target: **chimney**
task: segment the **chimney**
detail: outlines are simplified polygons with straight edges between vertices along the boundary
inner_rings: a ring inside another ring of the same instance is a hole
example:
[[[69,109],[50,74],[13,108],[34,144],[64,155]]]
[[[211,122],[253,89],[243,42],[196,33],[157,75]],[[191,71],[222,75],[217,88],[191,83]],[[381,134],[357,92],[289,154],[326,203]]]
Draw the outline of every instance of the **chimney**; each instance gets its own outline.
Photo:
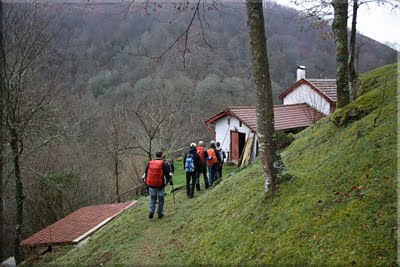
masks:
[[[305,79],[305,77],[306,67],[301,65],[298,65],[297,72],[297,80],[295,81],[299,81],[301,79]]]

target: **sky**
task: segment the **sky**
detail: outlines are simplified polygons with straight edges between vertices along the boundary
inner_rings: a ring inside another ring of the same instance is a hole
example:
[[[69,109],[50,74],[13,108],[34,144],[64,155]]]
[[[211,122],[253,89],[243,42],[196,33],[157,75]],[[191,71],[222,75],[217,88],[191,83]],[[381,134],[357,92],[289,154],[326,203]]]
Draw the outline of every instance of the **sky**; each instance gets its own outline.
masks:
[[[378,6],[375,4],[361,5],[358,12],[358,19],[357,28],[358,32],[382,43],[390,42],[391,43],[396,43],[400,46],[400,7],[395,10],[387,6]],[[281,5],[286,5],[294,8],[298,8],[297,6],[291,3],[291,0],[275,0],[275,2]],[[351,24],[351,19],[349,19],[349,27]],[[400,6],[400,0],[398,0],[399,4]]]

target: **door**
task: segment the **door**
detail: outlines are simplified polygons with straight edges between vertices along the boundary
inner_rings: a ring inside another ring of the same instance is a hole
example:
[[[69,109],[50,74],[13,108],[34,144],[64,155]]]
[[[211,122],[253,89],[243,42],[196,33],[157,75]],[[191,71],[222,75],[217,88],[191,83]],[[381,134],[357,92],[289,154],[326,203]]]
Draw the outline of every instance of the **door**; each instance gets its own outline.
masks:
[[[238,146],[239,160],[241,160],[242,154],[246,144],[246,135],[247,134],[238,132],[239,137],[237,138],[239,139]]]
[[[230,134],[230,149],[231,161],[235,164],[237,165],[239,160],[240,155],[239,152],[239,132],[233,131],[231,131]]]

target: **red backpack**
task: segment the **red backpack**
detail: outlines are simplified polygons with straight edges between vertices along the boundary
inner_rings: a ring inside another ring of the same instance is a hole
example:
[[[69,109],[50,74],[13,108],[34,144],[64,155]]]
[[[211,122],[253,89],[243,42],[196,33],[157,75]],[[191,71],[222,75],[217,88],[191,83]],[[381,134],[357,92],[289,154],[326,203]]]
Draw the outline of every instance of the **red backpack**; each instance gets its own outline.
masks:
[[[204,147],[197,147],[197,153],[199,156],[201,160],[202,164],[203,166],[205,162],[204,155]]]
[[[152,160],[151,162],[150,160],[148,171],[146,180],[146,184],[151,187],[161,187],[163,183],[163,161],[161,160]]]
[[[215,150],[212,148],[211,148],[207,150],[208,156],[208,157],[212,159],[208,160],[208,166],[212,166],[216,163],[218,162],[217,155],[216,157]]]

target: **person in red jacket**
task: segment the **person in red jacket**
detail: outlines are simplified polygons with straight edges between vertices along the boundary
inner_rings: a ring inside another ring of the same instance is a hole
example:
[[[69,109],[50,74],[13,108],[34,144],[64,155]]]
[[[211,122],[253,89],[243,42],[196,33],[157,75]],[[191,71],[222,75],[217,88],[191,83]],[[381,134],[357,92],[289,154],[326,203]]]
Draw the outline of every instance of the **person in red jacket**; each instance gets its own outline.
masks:
[[[209,185],[209,183],[207,175],[207,164],[206,160],[208,157],[207,151],[208,150],[204,149],[204,141],[199,141],[199,143],[197,147],[197,153],[199,156],[201,160],[201,168],[198,173],[196,181],[196,190],[200,191],[200,175],[203,174],[205,188],[208,189]]]
[[[157,211],[159,220],[164,217],[163,211],[165,191],[166,182],[168,182],[172,185],[174,184],[170,175],[170,169],[166,162],[163,161],[162,156],[162,152],[157,152],[155,160],[151,160],[147,165],[145,173],[145,182],[149,188],[150,200],[149,215],[149,219],[152,219],[154,215],[156,202],[157,202],[157,197],[159,202]]]

